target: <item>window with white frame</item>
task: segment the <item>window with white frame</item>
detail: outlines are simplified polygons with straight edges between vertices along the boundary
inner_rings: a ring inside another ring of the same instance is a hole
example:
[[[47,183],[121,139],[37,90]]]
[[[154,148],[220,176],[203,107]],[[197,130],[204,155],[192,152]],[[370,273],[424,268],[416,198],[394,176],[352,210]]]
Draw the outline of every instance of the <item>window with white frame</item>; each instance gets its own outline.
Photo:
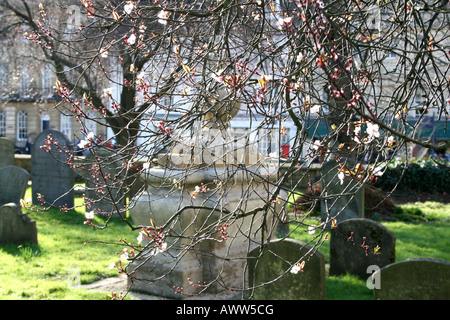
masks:
[[[63,113],[61,113],[60,120],[60,130],[69,140],[71,139],[72,131],[72,118],[70,115]]]
[[[41,114],[41,131],[43,131],[49,129],[50,125],[50,117],[47,111],[43,111]]]
[[[54,83],[54,79],[52,71],[51,66],[50,64],[45,64],[42,69],[42,95],[45,97],[50,97],[52,96],[54,91],[53,88]]]
[[[20,89],[19,93],[21,97],[25,97],[30,95],[31,91],[31,87],[30,78],[28,74],[29,70],[27,67],[23,67],[21,68],[20,77]]]
[[[0,65],[0,96],[3,95],[8,91],[6,90],[5,90],[8,86],[8,67],[4,65]]]
[[[4,111],[2,110],[0,110],[0,137],[5,136],[6,131],[5,118]]]
[[[20,141],[26,141],[27,139],[28,132],[27,121],[27,114],[25,111],[21,110],[20,110],[17,115],[17,140]]]

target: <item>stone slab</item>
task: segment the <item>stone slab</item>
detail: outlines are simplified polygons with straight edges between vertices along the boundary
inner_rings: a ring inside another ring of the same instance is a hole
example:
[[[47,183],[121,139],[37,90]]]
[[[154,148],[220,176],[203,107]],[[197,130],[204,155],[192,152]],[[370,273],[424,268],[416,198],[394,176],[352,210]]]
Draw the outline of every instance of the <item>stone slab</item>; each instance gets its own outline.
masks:
[[[55,130],[43,130],[36,138],[32,147],[31,168],[32,190],[32,201],[34,205],[40,205],[38,198],[38,193],[42,195],[47,203],[56,207],[66,206],[70,208],[74,206],[74,195],[73,191],[74,181],[74,174],[72,169],[66,162],[68,158],[67,154],[63,152],[59,152],[53,144],[51,147],[51,151],[47,152],[41,148],[50,134],[53,139],[56,139],[60,148],[65,148],[69,150],[73,147],[63,133]]]
[[[304,243],[293,239],[278,239],[270,242],[264,252],[260,254],[260,248],[255,249],[249,253],[248,264],[250,287],[255,287],[252,294],[253,298],[259,300],[319,300],[326,299],[325,268],[324,257],[320,252],[312,250],[312,248]],[[304,255],[305,264],[303,270],[295,274],[290,272],[291,267]]]
[[[371,275],[367,273],[368,266],[376,266],[380,268],[395,262],[395,235],[380,224],[372,220],[368,219],[357,218],[351,219],[338,223],[336,229],[331,230],[330,249],[330,275],[344,275],[348,273],[356,275],[365,280]],[[378,245],[379,249],[375,249]]]
[[[20,204],[20,199],[23,199],[27,188],[30,175],[27,171],[19,167],[13,166],[6,166],[0,169],[0,205],[3,205],[7,203],[11,203]]]
[[[26,214],[22,212],[20,206],[13,203],[9,203],[0,207],[0,244],[23,244],[27,243],[34,244],[38,244],[36,222],[33,220]]]
[[[388,265],[374,273],[373,277],[379,280],[380,285],[378,289],[374,289],[374,297],[378,300],[450,300],[450,262],[436,259],[415,258],[406,260]]]

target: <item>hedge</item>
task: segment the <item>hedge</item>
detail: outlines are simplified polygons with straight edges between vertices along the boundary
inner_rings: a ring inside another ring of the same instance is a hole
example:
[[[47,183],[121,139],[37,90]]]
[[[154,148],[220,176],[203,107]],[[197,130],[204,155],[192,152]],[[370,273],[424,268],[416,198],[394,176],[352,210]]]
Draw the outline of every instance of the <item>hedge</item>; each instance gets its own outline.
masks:
[[[401,177],[401,179],[395,191],[402,192],[431,193],[441,193],[449,191],[450,175],[450,163],[445,161],[429,159],[413,160],[408,162],[399,159],[395,159],[389,163],[383,175],[379,177],[374,186],[386,191],[392,191]]]

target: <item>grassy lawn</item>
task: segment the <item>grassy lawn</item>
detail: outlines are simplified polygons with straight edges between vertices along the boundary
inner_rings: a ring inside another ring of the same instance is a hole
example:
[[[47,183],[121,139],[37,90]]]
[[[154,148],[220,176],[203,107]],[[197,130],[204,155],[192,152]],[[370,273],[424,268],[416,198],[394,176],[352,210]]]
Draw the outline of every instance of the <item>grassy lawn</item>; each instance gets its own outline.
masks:
[[[409,258],[435,258],[450,261],[450,240],[448,236],[450,229],[450,204],[444,204],[432,201],[420,203],[411,203],[399,206],[406,212],[412,209],[414,213],[418,208],[423,215],[419,223],[397,221],[381,222],[386,228],[395,234],[396,238],[396,261],[402,261]],[[349,275],[343,276],[327,276],[327,298],[331,300],[337,299],[344,300],[369,300],[373,299],[373,292],[366,287],[365,280],[359,279],[358,277]],[[307,233],[305,228],[296,228],[291,237],[304,242],[310,241],[312,236]],[[319,250],[325,257],[325,264],[329,263],[329,242],[325,241]],[[309,224],[317,224],[317,220],[309,217],[305,222]],[[291,231],[295,229],[292,225]]]
[[[38,245],[8,245],[0,246],[0,299],[53,299],[78,299],[110,299],[109,294],[71,288],[79,278],[79,284],[87,284],[105,277],[117,275],[117,270],[109,270],[110,262],[116,262],[118,258],[117,252],[122,250],[124,246],[108,245],[97,243],[85,243],[85,241],[101,241],[117,243],[121,238],[136,239],[136,233],[132,233],[128,226],[115,218],[105,230],[96,230],[84,224],[84,208],[80,207],[79,209],[64,213],[57,210],[50,210],[46,212],[32,212],[24,210],[36,221],[38,232]],[[96,217],[96,222],[100,224],[102,218]]]
[[[109,293],[70,288],[78,274],[80,284],[88,284],[105,277],[116,276],[118,271],[109,269],[110,262],[117,262],[118,257],[117,253],[124,248],[120,245],[107,245],[103,243],[84,243],[88,241],[117,242],[125,238],[135,242],[137,234],[117,218],[112,220],[106,230],[96,230],[84,224],[84,207],[64,213],[57,210],[52,210],[45,212],[26,212],[37,222],[39,246],[25,245],[8,245],[0,246],[0,300],[12,299],[91,300],[110,299]],[[450,261],[450,246],[448,238],[450,227],[450,205],[428,202],[403,205],[405,209],[418,208],[422,211],[425,218],[419,223],[396,221],[382,223],[396,235],[396,257],[397,261],[415,257],[431,257]],[[358,300],[373,299],[372,292],[365,286],[365,281],[348,275],[340,277],[327,277],[327,293],[328,299]],[[291,236],[306,243],[311,236],[304,230],[296,229]],[[329,242],[325,241],[319,250],[325,255],[326,263],[329,263]],[[101,224],[101,218],[97,217],[97,223]],[[79,198],[75,204],[81,204]],[[315,223],[312,219],[307,222]]]

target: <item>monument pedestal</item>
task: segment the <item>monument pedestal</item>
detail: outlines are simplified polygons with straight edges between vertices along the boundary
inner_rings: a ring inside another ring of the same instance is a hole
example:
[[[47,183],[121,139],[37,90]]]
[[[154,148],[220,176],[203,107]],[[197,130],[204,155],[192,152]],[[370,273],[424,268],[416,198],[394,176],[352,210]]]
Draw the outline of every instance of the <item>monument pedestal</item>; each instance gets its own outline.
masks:
[[[252,172],[234,167],[192,169],[192,173],[183,169],[152,168],[142,174],[149,188],[136,197],[134,206],[130,211],[130,215],[136,225],[149,226],[151,219],[157,227],[161,227],[168,232],[163,240],[167,245],[167,250],[153,255],[154,245],[150,243],[132,263],[128,266],[128,273],[133,272],[132,290],[174,298],[184,298],[174,288],[182,289],[184,294],[215,293],[231,290],[245,290],[248,284],[246,276],[247,253],[268,239],[275,236],[277,219],[274,218],[281,210],[282,204],[270,202],[271,187],[267,180],[275,178],[276,168],[259,166]],[[268,210],[256,210],[268,204]],[[198,192],[200,186],[206,187]],[[184,188],[178,188],[180,182]],[[222,186],[221,181],[227,182]]]
[[[359,174],[346,174],[343,180],[339,180],[339,171],[354,171],[355,162],[349,159],[338,162],[334,159],[323,164],[322,171],[322,195],[324,198],[321,202],[321,218],[322,222],[326,223],[328,228],[330,228],[332,219],[336,219],[337,223],[350,219],[359,218],[364,218],[365,214],[364,205],[364,185],[356,179]],[[344,170],[345,166],[351,167],[349,170]]]

